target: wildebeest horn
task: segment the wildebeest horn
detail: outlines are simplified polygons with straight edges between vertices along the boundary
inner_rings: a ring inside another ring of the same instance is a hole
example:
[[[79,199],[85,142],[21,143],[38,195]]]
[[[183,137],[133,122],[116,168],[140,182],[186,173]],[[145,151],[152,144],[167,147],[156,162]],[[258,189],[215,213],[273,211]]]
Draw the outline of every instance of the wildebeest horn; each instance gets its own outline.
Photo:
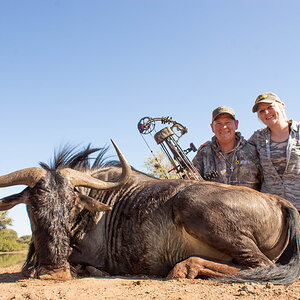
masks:
[[[3,211],[8,210],[12,208],[16,205],[22,203],[26,204],[27,202],[27,196],[26,198],[25,193],[23,190],[23,192],[11,195],[0,199],[0,211]]]
[[[126,183],[130,177],[131,173],[131,168],[129,164],[124,156],[116,145],[113,140],[111,140],[114,146],[120,160],[122,167],[122,174],[120,179],[116,182],[107,182],[100,180],[82,172],[73,169],[67,168],[60,171],[61,175],[68,179],[71,185],[76,186],[80,186],[98,189],[109,189],[117,187],[122,185]]]
[[[5,187],[17,185],[26,185],[32,188],[33,188],[40,179],[44,176],[45,176],[46,172],[44,169],[37,167],[33,167],[31,168],[27,168],[16,171],[2,176],[0,176],[0,187]]]

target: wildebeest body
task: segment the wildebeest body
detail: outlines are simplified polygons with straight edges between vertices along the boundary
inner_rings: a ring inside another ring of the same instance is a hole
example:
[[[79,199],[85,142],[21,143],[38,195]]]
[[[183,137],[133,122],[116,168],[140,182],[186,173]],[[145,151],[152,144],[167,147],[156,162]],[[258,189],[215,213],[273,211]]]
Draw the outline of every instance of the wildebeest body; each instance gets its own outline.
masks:
[[[85,254],[89,257],[106,257],[105,263],[101,260],[102,264],[93,266],[104,269],[111,274],[151,274],[165,277],[175,264],[191,256],[197,256],[222,262],[230,263],[234,262],[246,267],[251,267],[271,265],[282,253],[288,241],[286,220],[287,216],[283,207],[292,207],[289,203],[279,197],[262,194],[246,188],[232,187],[213,183],[176,180],[157,180],[139,173],[123,187],[119,191],[100,192],[94,196],[102,202],[109,204],[114,208],[111,212],[106,212],[94,231],[86,233],[83,239],[79,244],[79,249],[88,249],[89,255],[84,251],[83,257],[74,250],[69,261],[83,261]],[[99,255],[99,247],[91,245],[88,241],[93,240],[96,235],[95,231],[102,226],[107,230],[101,239],[101,244],[105,245],[104,254]],[[106,174],[116,174],[105,178],[111,180],[118,176],[118,168],[111,167],[102,171]],[[101,172],[96,175],[101,178]]]

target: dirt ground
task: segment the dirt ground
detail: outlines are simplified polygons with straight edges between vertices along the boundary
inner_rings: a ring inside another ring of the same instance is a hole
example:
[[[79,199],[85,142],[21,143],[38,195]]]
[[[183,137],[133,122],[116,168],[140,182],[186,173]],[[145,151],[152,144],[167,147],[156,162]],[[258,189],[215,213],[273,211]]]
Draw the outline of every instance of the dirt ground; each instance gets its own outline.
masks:
[[[90,300],[99,299],[119,299],[136,300],[141,299],[145,300],[150,299],[190,300],[203,299],[296,299],[300,300],[300,279],[289,287],[281,286],[276,286],[272,284],[262,284],[250,283],[244,284],[215,282],[210,280],[192,280],[184,279],[167,281],[157,279],[125,277],[93,278],[74,279],[66,282],[54,281],[45,281],[34,279],[27,279],[23,278],[20,272],[21,268],[19,265],[7,268],[0,268],[0,299],[10,300],[15,299],[81,299],[86,299]]]

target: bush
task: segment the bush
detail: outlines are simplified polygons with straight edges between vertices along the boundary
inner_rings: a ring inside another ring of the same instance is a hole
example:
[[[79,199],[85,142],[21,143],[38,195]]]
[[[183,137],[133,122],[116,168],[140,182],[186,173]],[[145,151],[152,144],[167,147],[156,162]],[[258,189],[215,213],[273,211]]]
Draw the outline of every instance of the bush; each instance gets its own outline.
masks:
[[[151,175],[152,175],[157,178],[166,179],[166,178],[171,179],[178,179],[179,177],[175,171],[172,165],[164,153],[158,151],[155,155],[154,153],[152,157],[147,157],[145,161],[146,168],[147,168]]]
[[[26,236],[22,236],[17,240],[20,244],[24,244],[29,246],[29,245],[31,241],[31,235],[24,235]]]
[[[3,229],[1,230],[0,231],[0,251],[4,252],[9,251],[16,251],[21,250],[21,246],[17,241],[18,237],[17,233],[13,230],[9,229]]]
[[[11,229],[4,229],[0,230],[0,252],[17,251],[24,250],[28,249],[28,246],[30,242],[31,236],[24,236],[20,238],[18,238],[17,232]]]

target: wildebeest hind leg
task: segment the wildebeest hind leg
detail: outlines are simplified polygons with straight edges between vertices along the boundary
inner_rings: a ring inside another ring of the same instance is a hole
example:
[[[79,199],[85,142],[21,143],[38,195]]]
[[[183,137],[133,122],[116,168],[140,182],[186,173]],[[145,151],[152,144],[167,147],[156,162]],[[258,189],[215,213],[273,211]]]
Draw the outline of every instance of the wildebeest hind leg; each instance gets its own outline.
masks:
[[[186,246],[189,250],[190,256],[197,256],[216,261],[235,262],[239,265],[245,267],[263,267],[273,264],[261,251],[258,247],[255,239],[249,227],[245,226],[242,219],[225,206],[220,201],[217,205],[195,199],[193,194],[187,193],[187,197],[184,192],[174,201],[173,209],[175,222],[179,229],[181,226]]]
[[[234,230],[227,230],[230,225],[223,223],[223,228],[218,227],[212,220],[207,220],[203,222],[199,220],[189,218],[183,223],[184,230],[193,242],[187,240],[187,248],[192,244],[191,256],[199,256],[218,261],[229,261],[234,262],[243,267],[264,267],[273,264],[261,251],[251,236],[249,236],[237,228]]]
[[[217,225],[212,221],[207,221],[205,225],[204,222],[198,222],[195,220],[191,223],[189,218],[189,223],[185,222],[184,229],[190,237],[191,237],[197,242],[193,242],[193,252],[195,256],[199,256],[214,260],[228,261],[230,257],[232,262],[235,262],[239,265],[246,267],[264,267],[273,264],[261,251],[258,247],[253,238],[237,228],[234,230],[226,230],[228,224],[223,223],[224,227],[222,228],[217,228]],[[197,243],[198,243],[200,249],[197,251]],[[213,249],[218,252],[213,253]],[[226,254],[227,259],[224,258]],[[207,251],[205,245],[207,245]]]
[[[167,279],[186,278],[193,279],[199,276],[222,277],[227,276],[227,277],[235,275],[242,269],[238,267],[231,265],[218,263],[200,258],[201,257],[191,257],[181,262],[176,264],[174,268],[171,270],[167,276]]]

